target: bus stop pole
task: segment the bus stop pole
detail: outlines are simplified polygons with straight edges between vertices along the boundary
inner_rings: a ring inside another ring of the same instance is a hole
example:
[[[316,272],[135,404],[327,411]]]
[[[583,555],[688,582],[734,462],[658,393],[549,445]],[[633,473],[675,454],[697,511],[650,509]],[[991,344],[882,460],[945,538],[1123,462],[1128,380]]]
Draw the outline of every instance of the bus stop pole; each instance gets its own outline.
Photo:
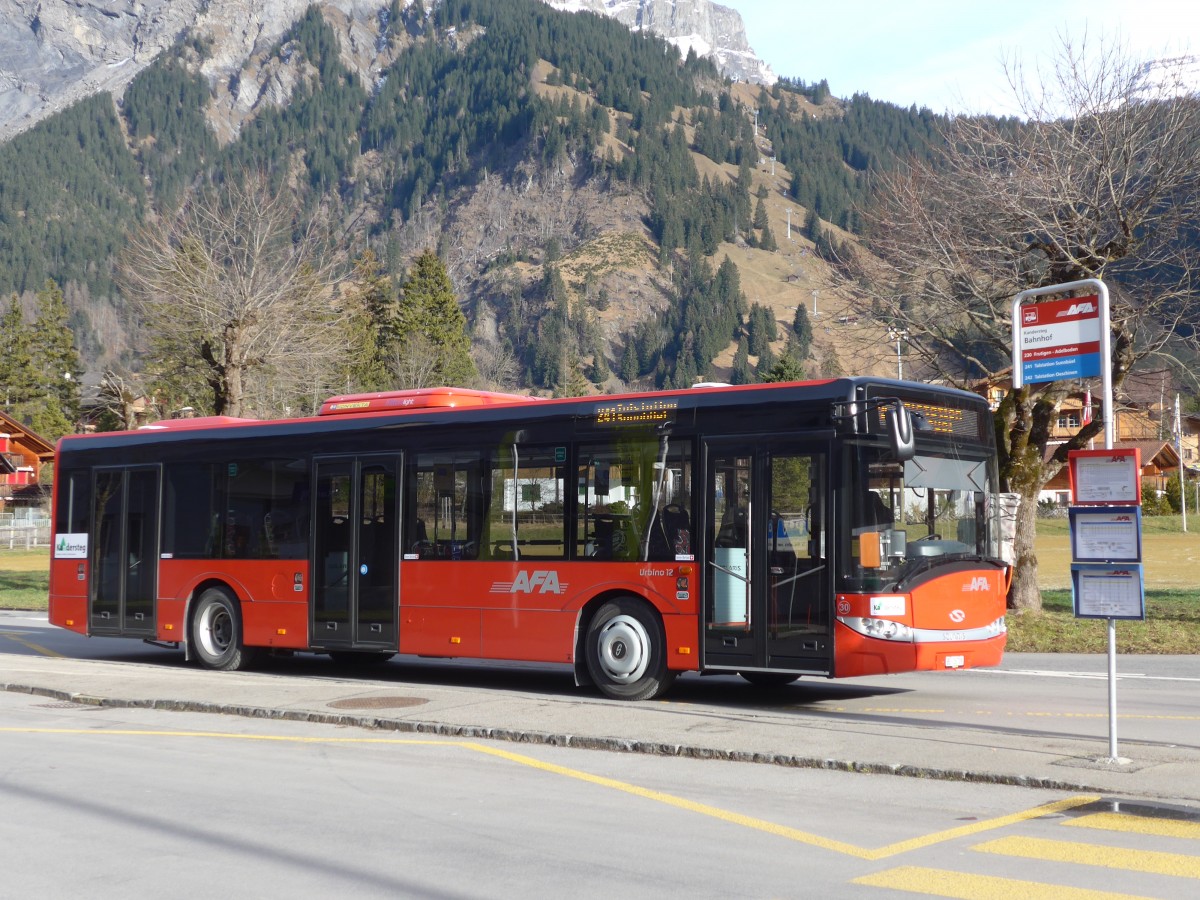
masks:
[[[1086,289],[1095,291],[1098,300],[1100,320],[1100,373],[1102,381],[1102,408],[1105,448],[1112,451],[1115,441],[1115,416],[1112,377],[1110,304],[1107,286],[1099,279],[1089,278],[1061,284],[1021,291],[1014,298],[1012,308],[1013,360],[1013,388],[1023,387],[1020,345],[1020,308],[1027,299],[1050,294],[1057,294]],[[1118,762],[1116,686],[1116,620],[1110,616],[1107,620],[1109,751],[1109,762]]]

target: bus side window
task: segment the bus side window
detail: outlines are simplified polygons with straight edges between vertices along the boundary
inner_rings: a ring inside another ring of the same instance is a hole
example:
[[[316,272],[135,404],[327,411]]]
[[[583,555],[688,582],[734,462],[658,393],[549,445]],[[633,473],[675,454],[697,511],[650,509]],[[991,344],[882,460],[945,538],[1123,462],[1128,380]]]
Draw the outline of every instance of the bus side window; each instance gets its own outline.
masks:
[[[575,558],[614,561],[668,561],[692,558],[693,539],[691,509],[692,476],[690,442],[673,442],[656,434],[635,438],[625,435],[617,442],[580,446],[577,473],[578,499]]]
[[[566,456],[566,448],[502,444],[495,451],[491,476],[490,501],[486,518],[488,545],[485,551],[490,559],[563,559],[566,547],[566,469],[563,462]]]
[[[481,544],[485,529],[484,512],[490,487],[482,455],[475,451],[442,451],[422,453],[416,456],[409,480],[403,546],[405,555],[410,558],[438,560],[472,560],[481,558]]]

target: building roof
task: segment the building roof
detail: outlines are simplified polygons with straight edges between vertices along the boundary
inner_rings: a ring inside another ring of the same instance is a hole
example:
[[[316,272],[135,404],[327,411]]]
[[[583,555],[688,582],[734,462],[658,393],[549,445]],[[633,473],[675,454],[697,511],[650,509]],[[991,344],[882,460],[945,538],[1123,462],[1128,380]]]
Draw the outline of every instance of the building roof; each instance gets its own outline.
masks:
[[[48,462],[53,459],[55,450],[54,445],[8,414],[0,409],[0,433],[6,433],[10,435],[14,445],[19,444],[25,452],[35,454],[41,462]]]

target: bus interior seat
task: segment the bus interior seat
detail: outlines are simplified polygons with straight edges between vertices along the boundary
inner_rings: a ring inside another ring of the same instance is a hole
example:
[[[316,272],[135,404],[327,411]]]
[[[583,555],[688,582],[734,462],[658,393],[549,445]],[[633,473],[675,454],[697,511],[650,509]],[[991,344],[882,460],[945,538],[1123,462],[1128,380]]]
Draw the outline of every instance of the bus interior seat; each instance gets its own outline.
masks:
[[[727,509],[715,540],[715,546],[721,548],[746,547],[748,534],[748,517],[746,509],[738,507],[731,507]]]
[[[690,517],[687,510],[678,503],[672,503],[664,507],[659,513],[651,533],[650,548],[650,560],[673,560],[677,552],[686,553],[690,551]]]

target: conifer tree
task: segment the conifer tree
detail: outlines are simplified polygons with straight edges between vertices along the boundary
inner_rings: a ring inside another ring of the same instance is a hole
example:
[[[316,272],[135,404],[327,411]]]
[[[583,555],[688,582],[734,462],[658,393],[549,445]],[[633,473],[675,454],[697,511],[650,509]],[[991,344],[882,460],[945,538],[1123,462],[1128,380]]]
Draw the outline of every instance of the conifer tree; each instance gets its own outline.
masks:
[[[391,386],[391,375],[387,367],[393,348],[388,344],[389,326],[398,311],[398,300],[395,285],[373,252],[368,249],[357,259],[352,279],[353,285],[342,298],[346,318],[345,353],[339,357],[331,381],[338,389],[346,392],[384,390]]]
[[[573,349],[564,354],[564,359],[560,370],[561,374],[560,380],[554,385],[554,397],[573,397],[584,396],[590,393],[590,384],[581,372],[578,354]]]
[[[0,334],[4,334],[4,350],[0,354],[0,407],[11,414],[19,404],[24,404],[34,396],[36,389],[36,379],[31,347],[30,328],[26,325],[19,297],[15,293],[10,296],[8,308],[0,320]]]
[[[762,377],[762,381],[777,383],[803,380],[806,376],[802,364],[793,356],[789,354],[783,354]]]
[[[758,362],[755,368],[755,376],[754,380],[758,381],[765,380],[766,376],[770,374],[778,361],[776,355],[769,345],[767,346],[759,356]]]
[[[753,227],[757,229],[762,229],[768,227],[768,215],[764,200],[760,197],[757,201],[753,217]]]
[[[779,249],[769,225],[762,226],[762,233],[759,242],[759,247],[764,250],[771,252]]]
[[[470,339],[466,332],[466,320],[459,307],[445,266],[433,250],[425,250],[416,260],[403,286],[399,310],[394,327],[394,337],[401,358],[411,360],[426,353],[432,353],[432,383],[464,387],[474,381],[476,372],[470,353]]]
[[[631,336],[624,349],[620,365],[620,375],[626,385],[630,385],[638,378],[640,365],[634,338]]]
[[[747,340],[743,339],[739,341],[731,369],[730,380],[731,384],[747,384],[755,381],[749,364]]]
[[[789,339],[789,346],[794,345],[794,349],[791,353],[797,360],[805,360],[809,355],[811,348],[813,333],[812,326],[805,305],[802,303],[797,305],[792,327],[792,334]]]
[[[37,313],[30,330],[31,350],[36,373],[42,385],[46,404],[57,407],[57,412],[49,416],[56,421],[61,417],[68,425],[78,419],[79,409],[80,376],[83,368],[69,323],[69,315],[61,287],[49,278],[37,294]]]
[[[15,294],[11,297],[8,310],[0,320],[0,331],[5,337],[5,348],[0,357],[0,407],[43,437],[52,441],[73,431],[79,412],[79,379],[82,369],[68,321],[68,314],[61,290],[52,280],[48,280],[37,294],[36,319],[26,323],[20,300]]]
[[[773,340],[777,339],[777,326],[773,316],[768,308],[757,302],[751,306],[747,326],[747,341],[749,355],[760,356]]]

